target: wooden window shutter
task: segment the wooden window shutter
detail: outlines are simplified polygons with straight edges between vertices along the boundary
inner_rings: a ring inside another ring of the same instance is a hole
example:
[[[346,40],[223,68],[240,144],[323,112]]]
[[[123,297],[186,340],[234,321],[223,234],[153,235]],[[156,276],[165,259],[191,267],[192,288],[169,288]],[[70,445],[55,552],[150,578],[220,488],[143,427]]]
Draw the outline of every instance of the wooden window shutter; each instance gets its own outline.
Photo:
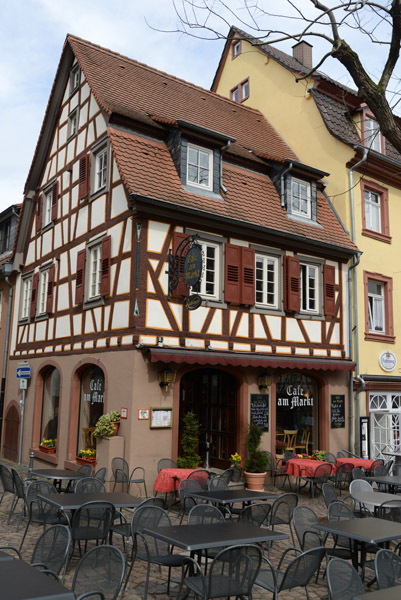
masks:
[[[41,192],[37,198],[36,223],[36,229],[38,233],[41,229],[42,225],[42,213],[43,199],[43,195]]]
[[[82,304],[84,299],[85,264],[86,256],[86,251],[85,249],[78,252],[77,257],[76,285],[75,296],[75,304]]]
[[[56,265],[52,264],[49,269],[48,278],[47,298],[46,301],[46,312],[48,313],[52,313],[53,311],[53,294],[54,288],[55,270],[55,266]]]
[[[111,252],[111,236],[106,236],[102,241],[102,255],[101,259],[102,263],[101,270],[101,283],[100,292],[102,296],[110,296],[110,280]]]
[[[185,258],[189,245],[186,250],[182,253],[180,262],[179,269],[180,280],[177,286],[171,291],[171,295],[175,297],[180,296],[189,296],[189,287],[184,281],[184,268]],[[173,256],[176,252],[178,247],[183,240],[188,237],[188,234],[181,232],[174,232],[172,240],[172,250]]]
[[[296,312],[300,311],[300,260],[292,256],[284,256],[285,291],[284,304],[286,310]]]
[[[241,289],[241,303],[248,305],[255,305],[255,252],[253,248],[243,247],[241,249],[241,270],[242,274]]]
[[[33,276],[32,283],[31,295],[30,314],[30,318],[34,318],[36,314],[37,293],[39,277],[39,273],[35,273]]]
[[[79,162],[79,178],[78,199],[79,201],[89,196],[89,186],[90,164],[90,155],[88,154],[81,158]]]
[[[241,267],[241,252],[242,248],[240,246],[226,243],[225,248],[225,274],[224,297],[225,301],[239,304],[241,301],[241,283],[240,279]]]
[[[55,181],[52,187],[52,201],[51,216],[51,220],[54,221],[57,219],[57,212],[58,192],[58,181]]]
[[[324,265],[323,269],[324,287],[324,312],[326,316],[335,316],[336,312],[335,307],[335,267],[330,265]]]

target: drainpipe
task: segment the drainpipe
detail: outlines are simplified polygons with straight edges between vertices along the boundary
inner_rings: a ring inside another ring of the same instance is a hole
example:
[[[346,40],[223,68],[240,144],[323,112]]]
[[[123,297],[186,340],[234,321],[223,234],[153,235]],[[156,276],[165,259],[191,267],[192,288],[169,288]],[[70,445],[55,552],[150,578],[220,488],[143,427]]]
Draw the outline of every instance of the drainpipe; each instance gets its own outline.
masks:
[[[224,145],[221,149],[220,171],[220,186],[223,191],[223,192],[227,192],[227,190],[223,184],[223,154],[229,149],[231,144],[231,140],[228,140],[225,146]]]
[[[360,376],[359,363],[359,342],[358,319],[357,284],[357,272],[356,268],[360,261],[360,255],[350,268],[351,276],[349,279],[349,299],[351,302],[351,286],[353,289],[353,311],[349,310],[349,332],[351,344],[350,351],[352,351],[353,325],[355,334],[354,341],[354,358],[356,365],[356,373],[355,378],[360,382],[360,386],[356,392],[356,412],[355,417],[357,425],[356,430],[356,448],[359,449],[360,443],[359,429],[360,407],[359,405],[360,393],[364,391],[366,385],[364,379]],[[351,209],[351,236],[354,243],[356,238],[355,223],[354,190],[354,183],[353,174],[356,169],[367,160],[369,150],[363,147],[363,156],[361,160],[349,169],[350,211]],[[354,391],[353,384],[353,375],[351,371],[350,376],[350,419],[353,418],[353,395]],[[353,424],[351,420],[350,425],[350,433],[349,442],[351,451],[354,451],[354,437]]]
[[[1,441],[2,427],[3,423],[4,401],[6,379],[6,375],[8,358],[8,354],[10,333],[11,317],[13,297],[13,287],[9,280],[7,275],[4,280],[9,287],[9,291],[8,306],[6,326],[4,349],[2,376],[0,396],[0,443]]]
[[[285,207],[285,191],[284,186],[285,176],[286,176],[288,172],[290,172],[293,166],[293,162],[290,162],[288,168],[284,170],[281,174],[280,181],[280,189],[281,203],[281,207]]]

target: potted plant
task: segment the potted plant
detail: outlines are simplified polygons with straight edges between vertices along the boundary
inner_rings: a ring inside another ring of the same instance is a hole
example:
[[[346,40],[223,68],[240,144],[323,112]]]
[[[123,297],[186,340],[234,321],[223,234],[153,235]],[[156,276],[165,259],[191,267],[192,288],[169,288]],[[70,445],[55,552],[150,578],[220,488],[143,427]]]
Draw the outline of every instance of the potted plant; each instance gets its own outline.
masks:
[[[182,456],[177,458],[177,464],[178,468],[185,468],[194,469],[198,468],[200,461],[200,456],[196,453],[199,439],[199,425],[196,416],[193,412],[188,411],[183,418],[183,432],[181,438]]]
[[[40,451],[50,454],[54,454],[55,453],[57,440],[56,438],[52,439],[42,439],[42,440],[39,446]]]
[[[94,464],[96,463],[96,450],[94,449],[80,449],[77,456],[76,457],[76,461],[80,464],[85,464],[89,463]]]
[[[286,445],[284,441],[279,439],[276,439],[276,455],[279,455],[281,456],[285,453],[284,452]]]
[[[120,422],[120,415],[119,411],[113,410],[108,413],[101,415],[96,423],[93,433],[94,437],[111,437],[117,435],[118,430]]]
[[[238,482],[240,479],[242,471],[242,459],[240,455],[236,452],[235,454],[231,455],[231,466],[234,470],[231,479],[231,481],[236,482]]]
[[[244,472],[246,480],[246,487],[249,489],[263,491],[264,487],[264,482],[266,475],[266,468],[269,462],[269,457],[260,450],[259,447],[261,441],[262,431],[255,423],[249,423],[246,445],[248,452],[248,457],[245,466]]]

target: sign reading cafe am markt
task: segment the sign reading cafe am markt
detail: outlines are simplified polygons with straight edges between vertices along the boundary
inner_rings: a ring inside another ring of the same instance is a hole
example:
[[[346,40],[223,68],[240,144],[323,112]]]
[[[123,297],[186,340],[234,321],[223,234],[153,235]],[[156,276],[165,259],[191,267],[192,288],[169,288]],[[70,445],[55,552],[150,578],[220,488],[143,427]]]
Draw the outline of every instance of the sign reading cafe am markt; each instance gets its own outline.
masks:
[[[200,290],[200,285],[203,269],[203,255],[201,247],[197,242],[198,234],[188,236],[183,239],[177,248],[175,253],[170,252],[169,259],[169,293],[173,293],[178,287],[181,282],[187,286],[188,292],[190,287],[192,292],[184,300],[184,307],[189,310],[195,310],[201,305],[202,299],[200,295],[196,293]]]

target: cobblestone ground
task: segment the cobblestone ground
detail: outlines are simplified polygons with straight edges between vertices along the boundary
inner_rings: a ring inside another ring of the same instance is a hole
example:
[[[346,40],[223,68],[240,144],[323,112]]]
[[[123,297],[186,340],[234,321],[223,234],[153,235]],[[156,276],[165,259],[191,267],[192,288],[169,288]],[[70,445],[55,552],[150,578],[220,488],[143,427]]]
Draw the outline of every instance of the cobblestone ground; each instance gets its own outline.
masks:
[[[16,509],[16,515],[8,526],[7,521],[11,500],[11,494],[6,494],[0,506],[0,545],[10,545],[19,547],[25,529],[26,517],[23,517],[21,525],[18,529],[18,523],[21,512],[21,500]],[[167,569],[152,565],[148,596],[149,600],[168,598],[167,591]],[[145,575],[145,563],[138,561],[134,566],[124,599],[129,600],[138,600],[143,598]],[[29,563],[35,543],[42,531],[42,527],[36,524],[31,524],[22,551],[23,558]],[[323,499],[320,495],[312,501],[308,493],[301,491],[298,504],[310,505],[320,518],[324,519],[326,515],[326,509]],[[322,578],[323,568],[317,584],[313,581],[308,587],[311,600],[327,596],[327,589],[326,580]],[[271,552],[272,565],[277,566],[282,553],[286,548],[292,545],[291,539],[274,543]],[[288,592],[282,592],[279,600],[297,600],[306,598],[304,588],[297,588]],[[180,570],[172,571],[172,580],[170,592],[170,597],[175,598],[178,593]],[[73,575],[78,558],[73,557],[68,570],[65,585],[70,588]],[[266,591],[254,586],[253,600],[269,599],[271,595]],[[179,522],[179,514],[177,508],[172,508],[169,513],[174,524]],[[278,494],[289,491],[288,487],[284,490],[280,488],[275,489],[269,484],[266,489]],[[120,536],[116,535],[112,541],[124,552]],[[289,526],[281,526],[276,529],[289,534]],[[18,467],[22,475],[26,476],[27,472],[26,467]],[[129,509],[126,515],[129,519]]]

